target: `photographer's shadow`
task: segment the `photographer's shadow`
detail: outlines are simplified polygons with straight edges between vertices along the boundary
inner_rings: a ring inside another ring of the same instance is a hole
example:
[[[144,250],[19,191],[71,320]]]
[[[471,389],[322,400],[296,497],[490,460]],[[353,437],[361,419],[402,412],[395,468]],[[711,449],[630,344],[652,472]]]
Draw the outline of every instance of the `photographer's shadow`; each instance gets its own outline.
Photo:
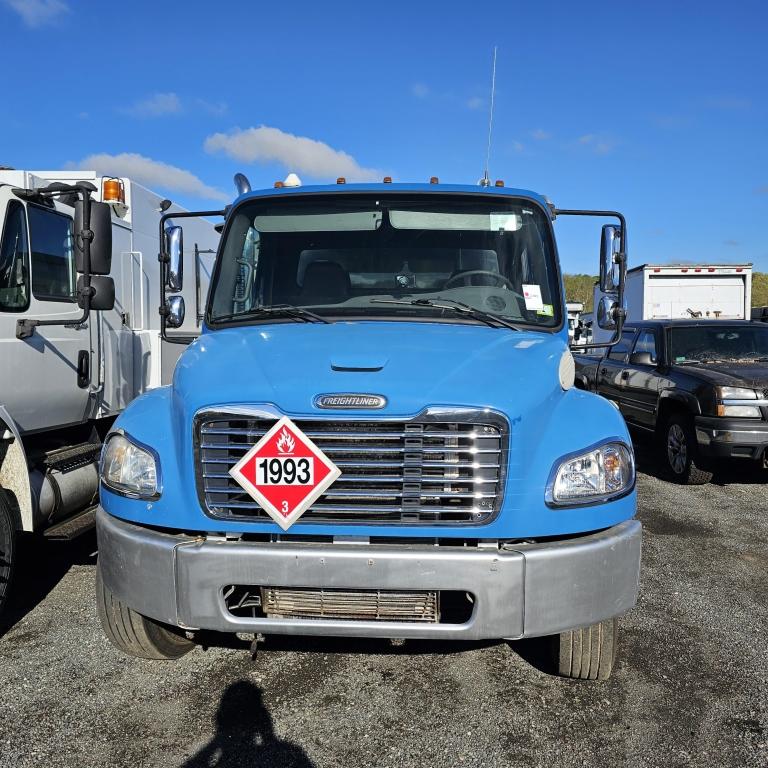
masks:
[[[264,704],[261,689],[248,681],[240,680],[228,686],[222,696],[216,716],[217,733],[208,744],[183,764],[182,768],[219,768],[263,766],[279,766],[283,768],[314,768],[314,764],[301,747],[276,737],[271,716]]]

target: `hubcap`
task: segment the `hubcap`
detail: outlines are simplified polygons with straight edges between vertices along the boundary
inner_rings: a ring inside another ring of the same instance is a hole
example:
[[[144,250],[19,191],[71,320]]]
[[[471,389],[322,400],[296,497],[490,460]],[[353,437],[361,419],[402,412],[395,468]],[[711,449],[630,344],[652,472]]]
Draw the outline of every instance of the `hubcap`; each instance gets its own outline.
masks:
[[[672,424],[668,431],[667,444],[667,453],[669,463],[673,471],[677,474],[683,474],[687,464],[687,444],[685,434],[681,426],[677,424]]]

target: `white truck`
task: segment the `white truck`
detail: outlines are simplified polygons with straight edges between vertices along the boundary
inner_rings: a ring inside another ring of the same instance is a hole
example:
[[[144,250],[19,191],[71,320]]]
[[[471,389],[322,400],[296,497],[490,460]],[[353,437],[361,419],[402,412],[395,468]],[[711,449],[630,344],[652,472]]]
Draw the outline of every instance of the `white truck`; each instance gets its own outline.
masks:
[[[751,298],[752,264],[644,264],[628,270],[624,295],[628,321],[672,319],[696,319],[742,320],[750,318]],[[594,286],[594,307],[599,307],[602,296],[598,286]],[[594,342],[606,341],[605,334],[596,327],[594,333]]]
[[[0,170],[0,483],[0,613],[5,602],[16,561],[18,533],[39,532],[67,539],[91,527],[98,494],[97,464],[103,434],[131,400],[148,390],[169,382],[181,351],[200,331],[209,278],[219,237],[212,222],[202,218],[185,218],[183,260],[177,269],[178,295],[190,309],[177,329],[167,331],[168,342],[161,339],[160,301],[159,225],[162,212],[184,212],[131,179],[102,177],[93,172]],[[182,286],[184,263],[188,275],[195,275]]]

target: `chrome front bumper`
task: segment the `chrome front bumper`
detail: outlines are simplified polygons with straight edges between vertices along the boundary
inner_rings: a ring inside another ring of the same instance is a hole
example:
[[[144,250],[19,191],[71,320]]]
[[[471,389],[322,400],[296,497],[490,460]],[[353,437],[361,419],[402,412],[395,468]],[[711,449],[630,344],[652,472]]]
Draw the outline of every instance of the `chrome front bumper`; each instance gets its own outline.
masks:
[[[541,636],[591,624],[624,613],[634,606],[637,597],[641,544],[641,524],[633,519],[601,532],[555,542],[507,545],[503,550],[424,545],[389,546],[356,544],[266,543],[215,540],[163,533],[120,520],[99,509],[97,514],[99,562],[104,583],[120,600],[139,612],[160,621],[191,629],[278,634],[461,639],[473,640]],[[225,606],[224,587],[230,585],[246,585],[361,589],[469,591],[474,597],[472,617],[463,624],[349,620],[245,618],[232,615]]]

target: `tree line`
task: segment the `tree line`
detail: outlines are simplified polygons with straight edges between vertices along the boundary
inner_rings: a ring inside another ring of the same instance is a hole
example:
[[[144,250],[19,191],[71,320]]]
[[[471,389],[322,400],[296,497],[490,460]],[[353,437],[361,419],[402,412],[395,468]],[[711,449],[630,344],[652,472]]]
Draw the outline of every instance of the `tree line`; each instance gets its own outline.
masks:
[[[583,302],[587,312],[592,311],[593,288],[598,276],[582,274],[564,274],[566,301]],[[752,282],[752,305],[755,307],[768,306],[768,273],[754,272]]]

